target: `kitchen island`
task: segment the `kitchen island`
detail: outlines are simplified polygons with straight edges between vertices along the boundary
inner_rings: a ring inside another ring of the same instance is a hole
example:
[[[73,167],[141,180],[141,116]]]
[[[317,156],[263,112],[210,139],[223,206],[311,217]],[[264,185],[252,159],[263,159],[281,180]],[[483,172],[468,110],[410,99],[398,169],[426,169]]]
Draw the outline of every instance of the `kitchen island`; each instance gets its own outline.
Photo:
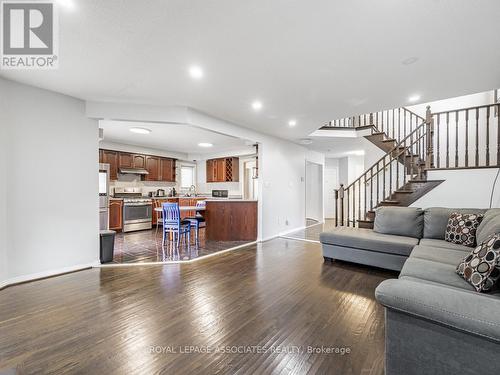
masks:
[[[219,241],[255,241],[257,238],[258,204],[257,200],[219,199],[215,200],[211,199],[206,199],[206,205],[205,216],[207,221],[206,234],[208,240]]]

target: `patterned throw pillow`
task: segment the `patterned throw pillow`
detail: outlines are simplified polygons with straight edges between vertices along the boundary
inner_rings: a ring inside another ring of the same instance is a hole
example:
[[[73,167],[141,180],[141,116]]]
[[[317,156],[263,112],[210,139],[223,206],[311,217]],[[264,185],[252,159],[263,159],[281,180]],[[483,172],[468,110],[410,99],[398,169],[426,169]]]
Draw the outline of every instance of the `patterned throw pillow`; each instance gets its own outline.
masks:
[[[456,272],[474,287],[478,292],[483,292],[491,290],[496,283],[500,278],[500,234],[497,233],[491,236],[485,241],[474,249],[457,267]]]
[[[474,247],[476,242],[476,231],[484,216],[483,214],[463,214],[456,212],[452,212],[449,218],[445,234],[445,240],[456,244],[460,244],[465,246]]]

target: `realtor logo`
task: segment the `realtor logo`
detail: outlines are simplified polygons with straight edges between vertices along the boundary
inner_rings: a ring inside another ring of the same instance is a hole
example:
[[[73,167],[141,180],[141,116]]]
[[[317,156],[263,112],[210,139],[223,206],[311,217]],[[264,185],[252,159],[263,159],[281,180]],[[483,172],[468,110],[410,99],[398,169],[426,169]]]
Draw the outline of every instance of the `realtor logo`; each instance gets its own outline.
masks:
[[[57,16],[55,7],[53,3],[49,1],[37,2],[15,1],[2,1],[1,6],[1,53],[0,68],[5,69],[54,69],[58,67],[58,61]]]

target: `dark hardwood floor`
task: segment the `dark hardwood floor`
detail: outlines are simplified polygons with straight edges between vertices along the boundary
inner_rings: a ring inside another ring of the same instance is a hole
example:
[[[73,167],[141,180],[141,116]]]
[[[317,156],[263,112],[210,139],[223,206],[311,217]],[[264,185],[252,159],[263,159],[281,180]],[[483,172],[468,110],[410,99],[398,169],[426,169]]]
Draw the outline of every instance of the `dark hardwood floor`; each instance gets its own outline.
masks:
[[[321,232],[329,230],[335,228],[335,219],[325,219],[324,223],[312,222],[308,222],[309,226],[303,229],[287,234],[284,238],[292,238],[319,242],[319,237]]]
[[[56,373],[107,374],[254,374],[383,374],[384,332],[383,308],[374,300],[374,289],[384,279],[397,276],[393,273],[346,263],[323,263],[319,244],[276,238],[264,243],[225,253],[193,263],[93,269],[10,287],[0,291],[0,371],[17,367],[18,373],[33,374]],[[346,354],[308,353],[308,346],[338,348]],[[189,352],[186,346],[196,346],[211,353]],[[248,353],[232,353],[261,345]]]
[[[182,241],[180,246],[175,245],[173,241],[168,241],[163,247],[161,229],[157,231],[156,229],[124,233],[117,233],[115,240],[114,256],[112,264],[121,263],[143,263],[158,262],[181,261],[191,260],[252,242],[253,241],[213,241],[205,239],[205,229],[200,229],[200,237],[197,245],[195,240],[193,231],[190,243],[188,247],[187,242]]]

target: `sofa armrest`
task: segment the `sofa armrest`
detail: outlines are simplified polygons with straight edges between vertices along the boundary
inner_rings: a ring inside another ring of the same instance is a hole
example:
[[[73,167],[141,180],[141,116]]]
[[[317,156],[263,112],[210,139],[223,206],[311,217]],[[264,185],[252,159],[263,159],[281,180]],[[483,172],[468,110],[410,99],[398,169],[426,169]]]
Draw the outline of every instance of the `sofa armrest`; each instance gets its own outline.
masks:
[[[385,307],[447,326],[454,329],[481,336],[500,343],[500,297],[474,292],[416,280],[402,279],[391,279],[383,281],[375,290],[376,299]]]

